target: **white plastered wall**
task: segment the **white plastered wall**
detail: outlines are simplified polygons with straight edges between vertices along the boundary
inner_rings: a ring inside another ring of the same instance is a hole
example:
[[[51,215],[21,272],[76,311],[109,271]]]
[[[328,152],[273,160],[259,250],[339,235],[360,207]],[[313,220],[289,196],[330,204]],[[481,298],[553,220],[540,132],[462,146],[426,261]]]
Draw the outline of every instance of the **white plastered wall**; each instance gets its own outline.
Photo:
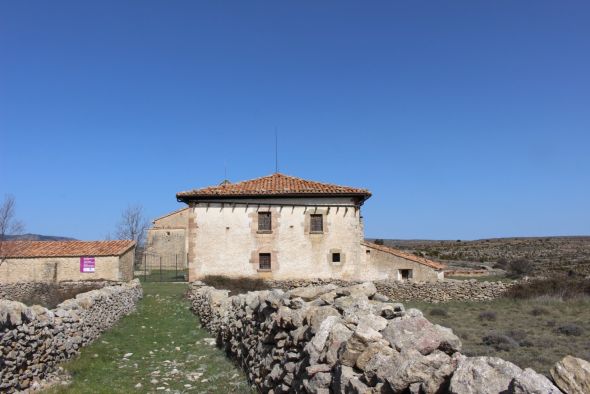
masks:
[[[222,275],[234,277],[255,276],[277,279],[312,278],[325,278],[356,279],[361,273],[359,244],[363,236],[359,209],[355,207],[350,198],[308,198],[306,199],[271,199],[243,201],[201,202],[192,208],[196,226],[188,231],[194,246],[193,256],[189,266],[190,281],[208,275]],[[258,233],[257,216],[259,211],[272,211],[272,232],[268,234]],[[324,217],[324,232],[320,234],[309,234],[309,215],[313,213],[322,213]],[[258,253],[271,253],[272,267],[270,273],[258,270]],[[336,251],[341,254],[341,263],[331,263],[331,253]],[[283,204],[278,206],[272,204]]]

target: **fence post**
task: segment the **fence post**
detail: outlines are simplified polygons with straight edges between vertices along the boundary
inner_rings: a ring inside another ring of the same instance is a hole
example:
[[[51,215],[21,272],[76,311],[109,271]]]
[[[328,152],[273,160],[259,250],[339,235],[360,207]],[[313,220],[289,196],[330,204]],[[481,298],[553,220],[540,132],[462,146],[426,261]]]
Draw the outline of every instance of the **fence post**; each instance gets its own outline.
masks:
[[[177,280],[178,276],[177,268],[178,258],[178,254],[175,254],[175,280]]]
[[[148,282],[147,281],[147,254],[144,254],[144,281]]]
[[[162,282],[162,256],[159,257],[160,265],[160,282]]]

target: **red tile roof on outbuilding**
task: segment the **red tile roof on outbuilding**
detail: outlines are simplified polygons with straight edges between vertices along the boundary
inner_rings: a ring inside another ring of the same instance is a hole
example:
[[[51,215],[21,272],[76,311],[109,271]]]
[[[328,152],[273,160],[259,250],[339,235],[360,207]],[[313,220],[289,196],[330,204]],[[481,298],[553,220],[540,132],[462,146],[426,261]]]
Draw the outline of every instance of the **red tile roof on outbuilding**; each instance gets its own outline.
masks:
[[[61,257],[96,256],[118,256],[123,254],[135,246],[135,242],[131,240],[97,241],[7,241],[1,242],[0,249],[0,253],[2,257],[11,258]]]
[[[191,190],[177,193],[177,199],[181,201],[186,201],[197,198],[240,197],[271,197],[275,196],[288,197],[315,196],[350,196],[359,197],[365,200],[372,195],[367,189],[349,187],[306,180],[299,178],[278,173],[272,175],[236,183],[229,183],[225,182],[220,185]]]
[[[437,262],[402,251],[398,249],[365,241],[360,243],[364,246],[387,253],[421,264],[435,269],[440,270],[446,268],[446,265]]]

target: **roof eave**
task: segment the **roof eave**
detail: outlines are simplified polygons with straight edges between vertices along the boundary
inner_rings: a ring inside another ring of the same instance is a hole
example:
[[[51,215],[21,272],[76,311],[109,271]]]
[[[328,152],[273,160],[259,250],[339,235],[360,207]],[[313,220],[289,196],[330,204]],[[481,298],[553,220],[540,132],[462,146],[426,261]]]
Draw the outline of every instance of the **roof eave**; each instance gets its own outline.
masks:
[[[370,192],[360,192],[358,193],[288,193],[266,194],[237,194],[233,195],[229,194],[201,194],[177,193],[176,195],[177,201],[187,203],[199,200],[213,200],[236,199],[250,199],[255,198],[260,199],[283,198],[295,198],[318,197],[354,197],[361,198],[359,202],[362,206],[362,203],[372,196]]]

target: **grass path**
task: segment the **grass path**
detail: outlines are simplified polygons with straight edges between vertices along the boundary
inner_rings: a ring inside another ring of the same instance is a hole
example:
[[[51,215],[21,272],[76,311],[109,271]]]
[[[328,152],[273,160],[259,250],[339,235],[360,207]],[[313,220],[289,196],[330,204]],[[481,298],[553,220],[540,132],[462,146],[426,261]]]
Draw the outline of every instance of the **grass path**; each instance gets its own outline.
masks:
[[[250,392],[250,388],[242,371],[233,365],[216,346],[206,330],[200,328],[198,320],[190,311],[188,302],[182,298],[187,285],[175,283],[144,283],[144,298],[140,302],[136,312],[124,318],[114,327],[89,346],[83,349],[79,357],[65,364],[64,368],[71,376],[71,384],[64,386],[54,386],[49,393],[136,393],[165,392],[178,393],[182,392],[197,393],[239,393]]]

